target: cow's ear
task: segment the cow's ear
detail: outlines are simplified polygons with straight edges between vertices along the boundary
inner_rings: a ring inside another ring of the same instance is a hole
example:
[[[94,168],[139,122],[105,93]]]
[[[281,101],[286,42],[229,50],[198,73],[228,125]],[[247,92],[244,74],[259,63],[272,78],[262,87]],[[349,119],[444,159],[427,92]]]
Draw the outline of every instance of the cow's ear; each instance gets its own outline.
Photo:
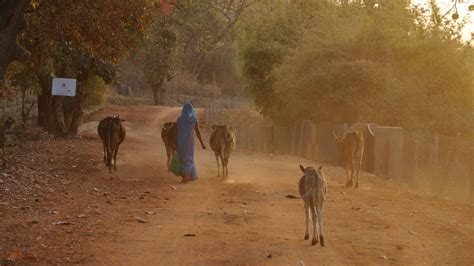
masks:
[[[322,166],[321,166],[317,169],[322,170]]]
[[[300,163],[300,166],[299,166],[302,172],[305,173],[305,169]]]
[[[126,121],[127,120],[121,119],[119,120],[122,122]]]
[[[214,130],[216,129],[216,125],[214,124],[210,127]]]
[[[228,129],[228,130],[233,131],[234,131],[233,127],[230,126]]]

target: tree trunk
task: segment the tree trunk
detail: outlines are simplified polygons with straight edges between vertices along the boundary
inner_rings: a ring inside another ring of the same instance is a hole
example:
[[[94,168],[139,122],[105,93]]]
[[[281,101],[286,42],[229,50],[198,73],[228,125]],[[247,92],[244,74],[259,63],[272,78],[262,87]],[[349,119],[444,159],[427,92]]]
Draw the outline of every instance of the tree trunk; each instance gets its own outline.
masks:
[[[162,81],[157,84],[153,85],[152,86],[152,90],[154,103],[155,105],[159,105],[162,104],[162,99],[163,93],[162,89],[163,81]]]
[[[72,98],[65,99],[63,107],[64,119],[66,130],[67,135],[72,136],[77,136],[78,128],[82,122],[83,113],[82,106],[85,99],[84,95],[78,94],[76,97]]]
[[[60,137],[65,136],[67,132],[65,123],[64,122],[63,101],[62,96],[51,96],[51,78],[46,74],[39,74],[38,77],[40,81],[40,85],[42,90],[41,95],[38,95],[38,125],[48,130],[48,133],[53,134]]]
[[[37,96],[38,102],[38,126],[40,126],[47,129],[47,127],[48,129],[50,124],[49,119],[49,111],[51,104],[50,79],[47,75],[43,75],[37,74],[39,81],[39,83],[41,88],[41,92],[42,93]]]
[[[38,125],[48,130],[49,133],[59,137],[70,136],[77,136],[78,128],[82,121],[83,113],[82,107],[87,95],[81,93],[81,87],[89,77],[85,74],[77,79],[78,82],[77,93],[75,97],[58,96],[51,96],[51,77],[46,74],[37,74],[42,91],[41,95],[38,95]],[[67,76],[67,74],[62,74],[62,76]],[[64,69],[61,73],[65,73]]]
[[[8,66],[12,61],[17,60],[23,61],[29,59],[30,53],[20,46],[17,41],[17,37],[21,30],[25,28],[27,24],[24,18],[24,13],[28,2],[25,0],[0,0],[0,86],[2,86],[4,82],[4,77]]]

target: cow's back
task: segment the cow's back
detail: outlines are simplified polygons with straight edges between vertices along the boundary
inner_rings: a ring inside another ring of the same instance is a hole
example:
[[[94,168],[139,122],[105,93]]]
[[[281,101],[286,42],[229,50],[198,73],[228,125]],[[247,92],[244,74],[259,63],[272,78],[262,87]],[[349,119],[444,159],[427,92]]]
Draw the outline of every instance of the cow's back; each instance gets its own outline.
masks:
[[[349,160],[353,158],[353,156],[357,153],[363,152],[364,144],[364,140],[363,135],[360,131],[352,130],[354,131],[349,131],[345,133],[344,138],[343,147],[343,151],[345,159]]]
[[[211,149],[215,152],[220,153],[222,152],[224,147],[225,147],[225,130],[224,130],[220,128],[216,128],[213,132],[210,137],[210,143]]]
[[[120,124],[119,139],[118,144],[120,144],[124,141],[126,137],[126,133],[125,128],[122,124],[121,122]]]
[[[161,136],[164,143],[166,147],[171,148],[176,151],[177,143],[177,124],[174,122],[169,122],[167,123],[166,123],[164,128],[162,128]]]
[[[233,130],[230,130],[226,133],[230,135],[230,136],[226,141],[226,150],[229,155],[235,148],[236,144],[236,136]]]
[[[110,122],[110,118],[108,117],[103,119],[99,122],[98,129],[98,133],[99,137],[104,141],[107,135],[108,123]]]

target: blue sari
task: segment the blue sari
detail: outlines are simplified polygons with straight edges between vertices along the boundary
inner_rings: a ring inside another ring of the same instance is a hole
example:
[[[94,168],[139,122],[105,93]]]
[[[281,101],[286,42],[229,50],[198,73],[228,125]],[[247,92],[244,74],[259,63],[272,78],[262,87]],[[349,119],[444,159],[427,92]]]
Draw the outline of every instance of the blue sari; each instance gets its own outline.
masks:
[[[182,171],[181,176],[186,178],[190,180],[197,180],[197,173],[194,161],[194,138],[193,134],[195,125],[196,125],[197,121],[196,115],[193,107],[191,103],[186,103],[183,108],[180,116],[177,121],[177,150],[180,161]]]

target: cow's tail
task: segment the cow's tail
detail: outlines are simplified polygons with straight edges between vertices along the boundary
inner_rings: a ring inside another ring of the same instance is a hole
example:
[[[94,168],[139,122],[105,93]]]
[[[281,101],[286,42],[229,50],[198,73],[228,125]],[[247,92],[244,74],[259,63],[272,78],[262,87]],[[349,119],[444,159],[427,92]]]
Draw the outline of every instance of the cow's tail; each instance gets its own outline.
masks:
[[[291,195],[292,194],[286,195],[286,198],[293,199],[304,199],[308,197],[313,194],[317,186],[317,181],[318,183],[317,176],[314,176],[313,181],[313,183],[310,190],[309,190],[303,195],[299,196]]]
[[[108,124],[107,122],[107,133],[109,134],[106,134],[107,152],[107,165],[109,165],[109,160],[111,164],[111,158],[108,158],[112,156],[111,144],[111,140],[112,124],[110,120]]]

